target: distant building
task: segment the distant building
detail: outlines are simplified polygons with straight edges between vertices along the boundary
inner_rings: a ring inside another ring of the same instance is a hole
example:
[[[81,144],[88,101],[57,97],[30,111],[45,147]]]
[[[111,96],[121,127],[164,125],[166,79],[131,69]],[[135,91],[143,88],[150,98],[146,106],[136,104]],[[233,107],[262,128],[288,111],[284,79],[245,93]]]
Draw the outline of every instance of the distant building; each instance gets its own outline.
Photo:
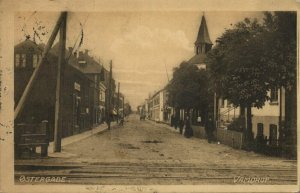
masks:
[[[163,89],[162,89],[153,94],[148,100],[146,100],[148,104],[147,107],[148,109],[149,119],[159,122],[162,122],[169,123],[171,118],[171,107],[168,106],[167,103],[168,94],[165,88]]]

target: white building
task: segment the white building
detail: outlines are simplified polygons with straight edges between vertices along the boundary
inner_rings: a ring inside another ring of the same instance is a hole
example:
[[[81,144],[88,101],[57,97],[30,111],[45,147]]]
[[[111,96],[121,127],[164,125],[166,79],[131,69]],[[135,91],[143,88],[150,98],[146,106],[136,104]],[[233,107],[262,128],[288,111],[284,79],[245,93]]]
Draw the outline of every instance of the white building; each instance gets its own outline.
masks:
[[[167,104],[167,99],[168,95],[166,89],[161,89],[154,94],[147,100],[148,104],[148,111],[149,119],[153,120],[157,122],[164,122],[169,123],[170,121],[171,113],[171,109]]]
[[[265,102],[265,105],[261,108],[252,107],[251,112],[252,110],[252,130],[255,139],[257,135],[262,135],[267,137],[268,139],[272,138],[277,140],[279,137],[279,129],[280,119],[284,120],[285,105],[284,100],[285,102],[284,89],[281,90],[282,96],[280,96],[280,89],[276,89],[268,92],[268,94],[271,100]],[[226,128],[234,119],[239,117],[240,113],[240,107],[233,107],[233,105],[226,100],[220,99],[219,104],[218,115],[219,127],[227,129]],[[279,109],[281,104],[281,110]]]

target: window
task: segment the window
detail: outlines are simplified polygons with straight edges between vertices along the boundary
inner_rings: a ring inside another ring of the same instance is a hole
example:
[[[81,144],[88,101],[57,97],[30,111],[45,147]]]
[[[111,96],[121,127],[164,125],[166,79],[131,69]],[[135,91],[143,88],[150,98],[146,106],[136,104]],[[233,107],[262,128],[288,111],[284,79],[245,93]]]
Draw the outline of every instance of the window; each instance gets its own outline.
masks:
[[[24,67],[22,68],[26,67],[26,54],[22,54],[21,56],[21,60],[20,64],[21,62],[21,67]]]
[[[21,55],[17,54],[15,56],[15,66],[18,67],[20,66],[20,56]]]
[[[38,64],[38,55],[34,54],[33,57],[33,68],[36,68]]]
[[[273,88],[272,87],[270,94],[270,101],[274,103],[278,102],[278,91],[277,87]]]
[[[264,127],[263,123],[258,123],[257,126],[257,137],[260,136],[260,137],[264,135],[263,134]]]

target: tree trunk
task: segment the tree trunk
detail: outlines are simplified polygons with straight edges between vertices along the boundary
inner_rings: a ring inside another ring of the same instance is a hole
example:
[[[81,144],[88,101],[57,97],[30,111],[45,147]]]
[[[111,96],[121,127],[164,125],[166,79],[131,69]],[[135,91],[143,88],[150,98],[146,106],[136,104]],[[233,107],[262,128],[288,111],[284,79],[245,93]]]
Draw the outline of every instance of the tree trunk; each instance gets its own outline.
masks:
[[[252,110],[251,105],[247,105],[247,109],[246,107],[247,111],[246,116],[247,116],[246,119],[247,117],[246,128],[246,140],[250,141],[253,140],[252,127]]]
[[[285,137],[284,142],[285,146],[284,151],[288,157],[295,158],[296,158],[297,154],[297,104],[297,99],[296,86],[293,86],[290,90],[286,88],[285,107],[286,111],[285,112]]]
[[[239,118],[243,120],[242,126],[244,133],[245,139],[247,139],[247,120],[248,120],[246,116],[246,112],[245,109],[246,109],[245,105],[241,104],[243,105],[240,105],[240,113]]]

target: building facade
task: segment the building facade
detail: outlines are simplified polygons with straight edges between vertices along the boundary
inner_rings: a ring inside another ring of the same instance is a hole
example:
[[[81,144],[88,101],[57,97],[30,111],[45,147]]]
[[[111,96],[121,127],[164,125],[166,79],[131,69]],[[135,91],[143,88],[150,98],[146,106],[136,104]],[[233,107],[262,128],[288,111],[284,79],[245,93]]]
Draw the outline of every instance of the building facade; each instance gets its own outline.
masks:
[[[279,128],[281,123],[285,117],[285,88],[280,89],[273,89],[268,92],[268,96],[270,97],[270,100],[265,102],[265,105],[261,108],[252,107],[251,112],[252,110],[252,129],[253,137],[262,136],[267,139],[271,141],[270,143],[275,143],[274,140],[279,140],[280,134]],[[240,113],[240,107],[235,107],[227,100],[220,98],[218,102],[219,102],[218,117],[219,127],[226,129],[229,124],[234,120],[239,117]]]
[[[168,94],[165,88],[163,89],[162,89],[153,94],[147,101],[148,116],[150,120],[153,120],[157,122],[161,122],[170,123],[171,117],[171,107],[168,106],[167,103]]]
[[[62,91],[62,137],[73,135],[89,129],[92,127],[91,121],[92,119],[92,115],[90,111],[91,107],[91,101],[95,99],[91,95],[95,83],[92,81],[80,71],[68,63],[66,63],[65,66]],[[39,123],[44,120],[47,120],[50,132],[50,139],[53,140],[54,130],[55,95],[56,91],[57,70],[58,58],[55,51],[51,50],[42,64],[40,71],[30,93],[27,101],[25,102],[23,110],[15,120],[15,124],[24,123]],[[14,85],[15,91],[14,95],[15,105],[17,105],[31,76],[39,61],[44,47],[28,39],[15,46],[14,55]]]

